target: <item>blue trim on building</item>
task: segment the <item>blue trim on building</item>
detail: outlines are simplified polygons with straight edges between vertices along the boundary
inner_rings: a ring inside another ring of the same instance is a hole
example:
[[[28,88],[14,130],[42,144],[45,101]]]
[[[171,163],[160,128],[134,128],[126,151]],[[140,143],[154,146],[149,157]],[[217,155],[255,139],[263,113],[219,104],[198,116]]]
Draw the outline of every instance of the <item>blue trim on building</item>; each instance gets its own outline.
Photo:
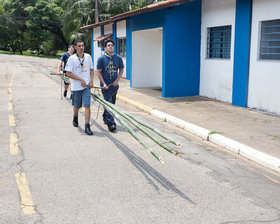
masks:
[[[156,28],[163,27],[165,19],[165,13],[166,9],[162,9],[164,10],[153,11],[155,12],[146,13],[142,15],[137,15],[130,18],[130,24],[131,32],[143,30]]]
[[[252,12],[252,0],[236,0],[236,12],[235,31],[234,58],[233,77],[232,100],[232,104],[238,106],[247,107],[248,93],[249,77],[250,55],[250,44]]]
[[[132,87],[132,75],[131,77],[132,71],[132,34],[130,26],[130,19],[127,19],[126,22],[126,79],[130,80],[130,87]]]
[[[130,23],[127,23],[127,38],[129,38],[129,42],[127,41],[127,60],[129,63],[129,68],[132,72],[132,58],[128,58],[128,56],[132,54],[131,47],[131,36],[131,32],[136,31],[163,27],[162,63],[162,97],[172,97],[191,96],[199,94],[200,66],[200,52],[201,30],[201,0],[198,0],[193,2],[167,9],[164,9],[136,16],[130,18]],[[132,83],[133,75],[132,73],[131,80],[131,85]]]
[[[101,36],[105,35],[104,34],[104,25],[101,25],[101,29],[100,33],[101,31]],[[104,51],[104,48],[102,46],[101,51]]]
[[[117,25],[115,21],[112,25],[113,36],[113,40],[117,45]],[[117,53],[117,46],[115,46],[114,49],[114,53]]]
[[[191,2],[180,6],[174,7],[166,11],[163,40],[164,40],[163,52],[164,58],[163,65],[165,65],[163,80],[164,88],[162,94],[163,97],[178,97],[199,95],[200,69],[201,22],[201,0]]]
[[[91,52],[93,67],[94,65],[94,33],[92,32],[94,32],[92,27],[91,32]]]

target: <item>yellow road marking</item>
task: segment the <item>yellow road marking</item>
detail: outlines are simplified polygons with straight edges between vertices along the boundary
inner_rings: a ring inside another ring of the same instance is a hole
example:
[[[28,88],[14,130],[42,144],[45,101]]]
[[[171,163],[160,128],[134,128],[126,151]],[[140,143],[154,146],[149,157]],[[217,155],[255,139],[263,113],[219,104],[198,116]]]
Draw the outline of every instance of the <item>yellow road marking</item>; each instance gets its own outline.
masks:
[[[17,135],[15,134],[10,134],[10,154],[15,155],[17,155],[19,150],[18,149],[18,142]]]
[[[8,97],[9,100],[12,100],[13,96],[12,98],[12,94],[9,94]]]
[[[12,103],[8,103],[8,109],[9,111],[13,110],[13,104]]]
[[[24,214],[32,214],[36,213],[35,209],[34,208],[34,204],[32,199],[31,192],[30,192],[26,176],[24,173],[16,173],[15,176],[19,191],[21,200],[21,206]]]
[[[10,126],[15,126],[15,120],[13,115],[9,115],[9,122]]]
[[[8,88],[8,93],[11,94],[12,92],[12,88]]]

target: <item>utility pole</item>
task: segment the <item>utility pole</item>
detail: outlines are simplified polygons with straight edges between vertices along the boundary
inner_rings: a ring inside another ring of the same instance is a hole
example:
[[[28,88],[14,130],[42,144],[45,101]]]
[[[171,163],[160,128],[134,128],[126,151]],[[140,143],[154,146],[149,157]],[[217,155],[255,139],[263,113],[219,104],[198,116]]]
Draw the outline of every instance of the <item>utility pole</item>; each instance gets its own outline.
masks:
[[[98,10],[98,0],[95,0],[95,23],[98,23],[99,21],[98,17],[99,19],[99,17],[98,13],[99,15]]]

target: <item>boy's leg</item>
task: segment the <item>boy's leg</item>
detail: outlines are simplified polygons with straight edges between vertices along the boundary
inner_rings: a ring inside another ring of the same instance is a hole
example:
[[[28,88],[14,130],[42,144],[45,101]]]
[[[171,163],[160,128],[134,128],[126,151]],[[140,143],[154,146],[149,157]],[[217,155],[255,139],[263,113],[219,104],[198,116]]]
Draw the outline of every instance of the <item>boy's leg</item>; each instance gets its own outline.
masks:
[[[81,109],[82,103],[82,92],[80,91],[74,91],[72,92],[73,96],[72,100],[73,110],[73,114],[74,112],[73,118],[73,122],[72,122],[74,127],[78,127],[78,112],[80,107]]]
[[[90,128],[90,112],[91,114],[90,106],[91,92],[89,88],[87,88],[83,90],[82,99],[83,97],[82,102],[83,100],[83,105],[85,108],[85,133],[88,135],[93,135],[93,133]]]

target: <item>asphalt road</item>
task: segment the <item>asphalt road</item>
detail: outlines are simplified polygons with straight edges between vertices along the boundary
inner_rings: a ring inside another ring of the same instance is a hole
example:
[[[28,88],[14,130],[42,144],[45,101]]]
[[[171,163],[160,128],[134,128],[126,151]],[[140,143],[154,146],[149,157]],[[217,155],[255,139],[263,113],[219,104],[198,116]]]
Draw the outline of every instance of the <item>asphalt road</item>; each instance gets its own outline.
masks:
[[[80,127],[74,128],[72,124],[72,109],[70,99],[61,99],[60,77],[48,75],[57,64],[57,60],[4,55],[0,55],[0,127],[0,224],[43,224],[144,223],[196,223],[200,224],[223,223],[280,223],[280,175],[238,156],[227,152],[169,124],[160,121],[119,102],[116,103],[124,110],[145,121],[180,142],[184,147],[171,146],[181,153],[182,157],[175,156],[158,147],[135,129],[134,130],[163,158],[164,163],[159,162],[145,149],[119,124],[117,133],[110,133],[102,121],[102,107],[93,101],[91,120],[94,136],[84,135],[84,111],[79,112]]]

